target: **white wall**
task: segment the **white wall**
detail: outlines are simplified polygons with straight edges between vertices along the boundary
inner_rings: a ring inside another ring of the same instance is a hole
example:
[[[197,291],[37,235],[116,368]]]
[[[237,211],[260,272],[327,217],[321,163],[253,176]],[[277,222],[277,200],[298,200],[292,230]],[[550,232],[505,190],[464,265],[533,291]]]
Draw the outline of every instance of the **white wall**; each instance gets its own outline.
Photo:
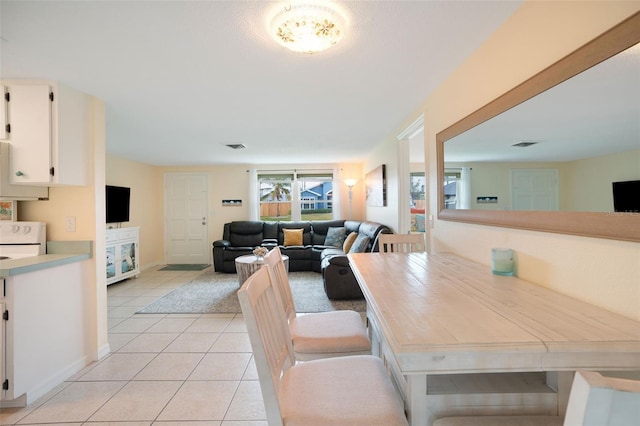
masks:
[[[105,106],[102,100],[91,96],[89,116],[91,132],[88,151],[90,156],[89,163],[91,182],[86,186],[63,186],[50,188],[48,201],[29,201],[19,202],[18,209],[19,220],[28,221],[43,221],[47,223],[47,240],[66,241],[93,240],[93,257],[81,264],[86,281],[81,283],[83,290],[84,321],[88,346],[87,358],[93,361],[106,353],[108,344],[107,327],[107,312],[106,277],[105,273],[106,263],[104,256],[96,254],[105,253],[104,216],[105,132]],[[74,232],[67,231],[65,217],[72,216],[76,218],[76,228]]]
[[[378,207],[366,206],[366,220],[373,221],[389,226],[395,233],[399,228],[399,220],[398,209],[399,205],[398,180],[398,140],[394,137],[390,142],[379,144],[367,160],[364,167],[364,175],[382,164],[386,165],[387,206],[383,207]]]

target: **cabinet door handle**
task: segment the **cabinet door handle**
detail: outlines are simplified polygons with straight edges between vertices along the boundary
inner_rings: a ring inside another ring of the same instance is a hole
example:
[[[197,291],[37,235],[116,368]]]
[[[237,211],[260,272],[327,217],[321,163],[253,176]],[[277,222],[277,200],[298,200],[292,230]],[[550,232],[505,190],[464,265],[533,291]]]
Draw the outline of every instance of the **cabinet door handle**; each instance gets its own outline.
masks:
[[[17,171],[16,174],[16,176],[24,176],[24,173],[21,171]]]

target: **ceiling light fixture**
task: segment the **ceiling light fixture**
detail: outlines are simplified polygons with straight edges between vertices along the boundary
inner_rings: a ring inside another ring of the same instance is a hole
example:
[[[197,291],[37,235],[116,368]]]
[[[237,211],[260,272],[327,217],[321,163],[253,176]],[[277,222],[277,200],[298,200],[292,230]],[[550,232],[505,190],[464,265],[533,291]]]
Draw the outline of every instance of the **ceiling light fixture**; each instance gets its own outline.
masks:
[[[278,43],[291,50],[297,52],[313,54],[327,49],[334,45],[341,40],[345,32],[346,22],[345,15],[334,4],[327,2],[313,1],[309,2],[294,2],[277,12],[271,22],[271,29],[272,35]]]

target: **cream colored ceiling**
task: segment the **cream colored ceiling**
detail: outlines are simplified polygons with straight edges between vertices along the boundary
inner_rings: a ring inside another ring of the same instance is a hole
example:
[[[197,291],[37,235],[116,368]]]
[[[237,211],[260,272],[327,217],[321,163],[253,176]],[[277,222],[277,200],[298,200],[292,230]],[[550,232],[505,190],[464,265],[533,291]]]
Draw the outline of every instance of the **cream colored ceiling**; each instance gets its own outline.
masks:
[[[296,54],[285,50],[270,39],[265,24],[269,11],[287,3],[262,1],[0,1],[0,71],[2,78],[31,78],[56,80],[103,99],[106,105],[107,153],[155,165],[180,165],[258,163],[318,163],[360,161],[380,142],[393,136],[432,91],[520,6],[520,1],[363,1],[341,2],[348,12],[350,23],[345,39],[331,50],[315,55]],[[223,145],[244,143],[247,149],[234,151]]]

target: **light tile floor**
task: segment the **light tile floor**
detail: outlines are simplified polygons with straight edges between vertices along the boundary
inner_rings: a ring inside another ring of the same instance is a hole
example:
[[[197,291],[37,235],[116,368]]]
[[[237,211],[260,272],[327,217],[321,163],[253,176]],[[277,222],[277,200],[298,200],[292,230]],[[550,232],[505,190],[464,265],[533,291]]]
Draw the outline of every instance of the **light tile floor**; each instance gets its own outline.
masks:
[[[93,363],[35,402],[24,408],[0,408],[0,425],[54,425],[199,426],[265,426],[267,422],[255,366],[245,325],[241,314],[134,314],[138,310],[197,276],[202,272],[158,271],[159,266],[141,273],[139,277],[108,286],[108,322],[111,353],[99,361]]]

